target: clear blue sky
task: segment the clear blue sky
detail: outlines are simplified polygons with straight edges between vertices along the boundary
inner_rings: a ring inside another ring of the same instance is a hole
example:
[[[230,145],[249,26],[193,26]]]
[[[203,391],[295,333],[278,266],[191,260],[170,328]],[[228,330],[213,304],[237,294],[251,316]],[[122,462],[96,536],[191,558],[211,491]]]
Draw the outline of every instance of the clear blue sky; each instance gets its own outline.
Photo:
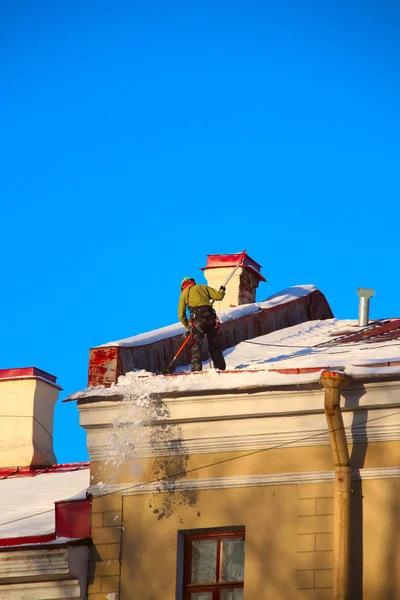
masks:
[[[268,283],[259,287],[258,300],[294,284],[315,284],[322,290],[338,318],[357,318],[359,286],[374,287],[377,295],[371,300],[371,318],[400,317],[399,296],[400,89],[399,54],[400,5],[393,0],[279,1],[100,1],[3,1],[0,10],[0,52],[1,328],[0,368],[36,366],[57,376],[63,388],[55,415],[55,450],[59,462],[86,460],[85,432],[79,427],[76,403],[62,404],[61,399],[87,385],[88,348],[175,322],[180,279],[186,275],[200,276],[207,254],[246,251],[261,264]]]

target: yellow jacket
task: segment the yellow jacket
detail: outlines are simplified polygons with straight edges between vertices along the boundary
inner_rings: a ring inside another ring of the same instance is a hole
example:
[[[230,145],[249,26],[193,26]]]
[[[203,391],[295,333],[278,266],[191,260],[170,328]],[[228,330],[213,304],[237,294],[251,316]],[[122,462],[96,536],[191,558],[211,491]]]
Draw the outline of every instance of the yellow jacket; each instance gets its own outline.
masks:
[[[178,317],[182,324],[187,328],[189,328],[189,323],[186,314],[187,307],[196,307],[200,306],[211,305],[211,300],[219,301],[223,299],[225,294],[224,290],[217,291],[216,289],[203,284],[195,284],[187,287],[181,293],[178,306]]]

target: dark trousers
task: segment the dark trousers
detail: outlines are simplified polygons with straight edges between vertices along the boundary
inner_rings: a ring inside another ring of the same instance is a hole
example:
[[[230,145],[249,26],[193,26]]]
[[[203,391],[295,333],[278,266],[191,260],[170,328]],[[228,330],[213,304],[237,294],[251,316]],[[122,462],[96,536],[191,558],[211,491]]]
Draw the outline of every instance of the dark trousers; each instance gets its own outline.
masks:
[[[195,307],[190,309],[192,326],[192,336],[194,343],[192,347],[192,362],[191,371],[202,371],[202,346],[205,334],[207,336],[208,350],[215,368],[222,370],[226,370],[226,365],[218,339],[218,331],[216,328],[216,314],[214,310],[211,306],[204,306],[200,307]]]

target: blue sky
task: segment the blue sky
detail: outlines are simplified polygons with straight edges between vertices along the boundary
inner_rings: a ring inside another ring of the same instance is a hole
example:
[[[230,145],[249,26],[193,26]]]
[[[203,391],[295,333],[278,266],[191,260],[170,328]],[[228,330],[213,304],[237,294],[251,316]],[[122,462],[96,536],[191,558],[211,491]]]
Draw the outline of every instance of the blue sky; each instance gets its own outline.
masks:
[[[337,318],[357,318],[359,286],[376,288],[376,295],[371,301],[371,318],[400,317],[398,266],[400,96],[399,43],[400,7],[395,1],[309,1],[172,2],[75,1],[60,3],[39,1],[3,1],[0,10],[0,162],[2,289],[0,297],[1,329],[0,368],[35,366],[56,375],[63,390],[55,414],[55,450],[59,462],[86,460],[85,432],[79,427],[75,403],[62,404],[61,399],[87,385],[88,348],[175,322],[180,280],[187,275],[201,276],[207,254],[239,252],[244,248],[261,264],[268,283],[260,285],[258,300],[294,284],[315,284],[325,294]]]

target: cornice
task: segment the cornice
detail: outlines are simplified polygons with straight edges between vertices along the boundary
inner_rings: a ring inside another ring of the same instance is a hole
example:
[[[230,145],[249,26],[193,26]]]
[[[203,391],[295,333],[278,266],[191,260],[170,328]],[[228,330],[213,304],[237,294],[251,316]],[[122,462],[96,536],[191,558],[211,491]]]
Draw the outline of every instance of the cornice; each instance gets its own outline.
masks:
[[[174,423],[145,426],[139,428],[121,427],[89,429],[87,433],[87,443],[92,462],[104,462],[111,460],[134,460],[139,458],[223,452],[231,452],[262,449],[330,445],[325,415],[321,412],[316,414],[307,414],[252,418],[239,418],[228,421],[213,421],[194,423]],[[349,443],[379,442],[400,440],[400,409],[384,408],[374,411],[362,410],[356,413],[348,412],[343,414],[346,436]]]
[[[162,480],[150,483],[140,482],[130,485],[126,483],[122,484],[108,484],[99,486],[91,486],[87,491],[94,496],[99,496],[118,493],[128,496],[160,492],[180,492],[192,490],[204,490],[227,489],[249,487],[258,487],[284,485],[293,485],[326,482],[334,482],[334,471],[317,471],[313,472],[302,472],[254,475],[248,475],[231,477],[196,479]],[[400,467],[352,469],[352,481],[363,480],[394,479],[400,478]]]
[[[106,400],[79,405],[80,423],[86,430],[90,457],[93,462],[125,458],[132,459],[144,457],[236,451],[276,447],[316,446],[330,444],[324,409],[324,391],[320,389],[293,389],[288,391],[265,390],[254,393],[247,392],[176,398],[143,397],[114,401]],[[376,382],[365,385],[354,382],[344,391],[341,404],[347,438],[350,443],[400,440],[400,386],[398,381]]]
[[[2,584],[0,588],[0,598],[4,598],[4,600],[21,600],[21,598],[31,598],[37,600],[47,600],[51,598],[53,600],[64,600],[67,598],[74,598],[78,599],[82,597],[78,580],[72,579],[59,579],[52,581],[23,582],[6,584]]]
[[[39,547],[29,550],[21,548],[17,551],[13,550],[0,552],[0,580],[16,577],[20,577],[22,573],[26,576],[57,576],[69,574],[68,559],[68,547],[50,549],[47,547]]]
[[[302,414],[308,412],[323,412],[324,389],[298,389],[294,387],[288,390],[274,390],[268,389],[253,391],[239,390],[216,394],[206,394],[199,392],[195,395],[166,396],[148,397],[146,417],[153,423],[198,421],[215,419],[251,418],[260,416],[291,415]],[[379,408],[385,406],[399,405],[400,381],[380,382],[364,384],[355,382],[343,392],[342,405],[343,411]],[[126,426],[129,421],[129,412],[126,407],[135,405],[135,398],[127,397],[111,400],[107,396],[102,399],[97,397],[96,402],[79,404],[79,410],[81,417],[81,424],[84,428],[97,427],[108,427],[113,423],[120,413],[124,413],[124,422]]]

